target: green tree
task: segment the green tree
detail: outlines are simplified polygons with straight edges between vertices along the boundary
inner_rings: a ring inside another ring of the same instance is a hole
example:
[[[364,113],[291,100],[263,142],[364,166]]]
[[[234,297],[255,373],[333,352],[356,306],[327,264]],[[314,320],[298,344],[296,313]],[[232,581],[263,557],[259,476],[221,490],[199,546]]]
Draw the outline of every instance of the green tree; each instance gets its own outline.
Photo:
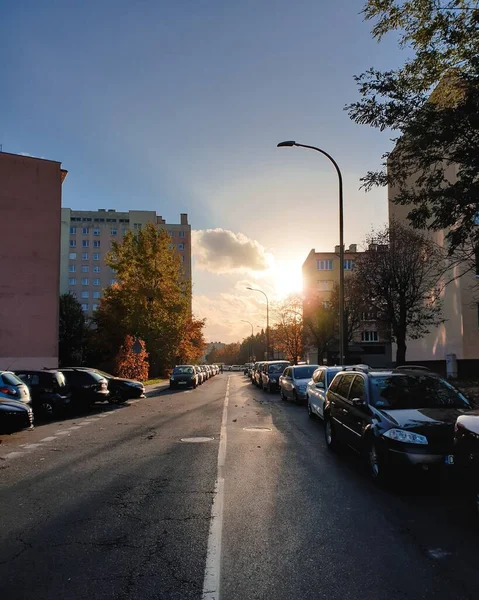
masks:
[[[87,328],[85,317],[81,305],[75,297],[69,293],[60,295],[59,308],[59,360],[60,366],[78,366],[82,365]]]
[[[361,100],[346,107],[355,122],[398,133],[396,149],[383,155],[383,170],[368,172],[361,180],[367,190],[374,186],[393,185],[396,191],[395,203],[410,206],[409,219],[414,228],[446,229],[450,255],[459,250],[459,256],[466,260],[473,257],[479,244],[479,231],[474,220],[479,209],[479,98],[479,2],[459,0],[414,0],[367,0],[364,10],[365,19],[373,22],[372,36],[379,41],[392,31],[398,34],[400,47],[407,48],[409,57],[400,68],[383,72],[371,69],[356,78]]]

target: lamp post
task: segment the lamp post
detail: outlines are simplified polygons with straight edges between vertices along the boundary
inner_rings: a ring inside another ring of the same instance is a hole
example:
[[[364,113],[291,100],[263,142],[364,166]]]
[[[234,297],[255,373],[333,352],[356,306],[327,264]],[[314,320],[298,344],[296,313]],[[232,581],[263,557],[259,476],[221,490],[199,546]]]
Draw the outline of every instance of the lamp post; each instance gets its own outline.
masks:
[[[340,364],[343,365],[345,361],[344,310],[344,236],[343,213],[343,184],[342,175],[339,166],[330,154],[317,147],[301,144],[294,141],[285,141],[277,144],[277,147],[301,147],[317,151],[325,156],[331,161],[335,168],[338,176],[339,184],[339,225],[340,267],[339,296],[339,326],[340,348]]]
[[[253,325],[250,321],[246,320],[241,320],[241,322],[248,323],[251,327],[251,332],[250,351],[250,361],[252,360],[253,356],[253,345],[254,327]]]
[[[261,293],[265,296],[266,300],[267,313],[266,314],[267,318],[266,337],[266,359],[269,360],[270,353],[269,336],[269,301],[268,297],[265,292],[259,289],[254,288],[250,287],[245,288],[252,291],[256,291]]]

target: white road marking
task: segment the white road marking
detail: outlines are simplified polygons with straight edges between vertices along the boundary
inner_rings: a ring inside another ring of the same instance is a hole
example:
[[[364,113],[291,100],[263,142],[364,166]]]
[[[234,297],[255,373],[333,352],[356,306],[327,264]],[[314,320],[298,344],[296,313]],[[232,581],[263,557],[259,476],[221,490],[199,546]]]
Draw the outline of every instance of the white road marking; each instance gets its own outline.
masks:
[[[77,426],[72,426],[67,430],[69,431],[81,429],[81,427],[76,425]]]
[[[54,440],[56,439],[55,436],[50,436],[45,438],[44,438],[40,440],[41,443],[45,442],[49,442]]]
[[[29,444],[24,444],[20,445],[21,448],[28,449],[34,449],[41,446],[41,444],[39,443],[27,443]]]
[[[70,435],[70,432],[68,431],[59,431],[54,434],[56,436]]]
[[[90,425],[91,423],[91,421],[83,421],[77,424],[80,426]]]
[[[207,553],[203,587],[202,600],[219,600],[220,596],[221,547],[222,543],[223,514],[224,506],[224,481],[223,468],[225,464],[227,435],[226,429],[229,398],[230,377],[228,375],[226,392],[224,402],[220,434],[220,441],[218,453],[218,469],[213,503],[211,513],[211,517],[207,549]]]
[[[9,459],[24,455],[24,452],[14,451],[3,456],[4,459]]]

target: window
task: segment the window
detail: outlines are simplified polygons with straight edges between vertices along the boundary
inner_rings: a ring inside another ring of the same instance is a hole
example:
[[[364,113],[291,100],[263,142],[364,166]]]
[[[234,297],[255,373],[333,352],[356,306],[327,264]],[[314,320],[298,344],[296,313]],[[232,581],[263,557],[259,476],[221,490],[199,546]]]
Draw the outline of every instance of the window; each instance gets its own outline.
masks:
[[[74,265],[69,265],[69,272],[76,272],[76,265],[72,264]]]
[[[176,247],[175,246],[174,244],[169,244],[169,249],[172,250]]]
[[[129,223],[129,219],[119,219],[119,222],[122,223]]]
[[[361,332],[361,341],[364,342],[377,342],[378,340],[378,332],[376,331],[365,331]]]
[[[69,278],[68,282],[70,283],[68,284],[73,286],[76,285],[77,281],[76,278]]]
[[[82,265],[81,270],[84,273],[89,272],[89,265]]]
[[[107,217],[106,222],[109,223],[116,223],[117,221],[118,220],[113,218],[108,219]]]
[[[82,230],[82,234],[85,235],[89,235],[89,227],[83,227]]]
[[[175,232],[170,230],[167,232],[170,237],[173,237],[175,233]]]
[[[82,303],[81,306],[83,311],[88,311],[89,309],[89,304],[87,303]]]
[[[317,260],[317,270],[332,270],[333,268],[333,260]]]
[[[93,245],[95,248],[99,248],[101,243],[100,240],[94,240]]]
[[[348,398],[349,391],[351,384],[354,375],[348,374],[343,374],[343,375],[336,391],[336,393],[344,398]]]
[[[82,253],[82,260],[89,260],[89,256],[88,252],[84,252],[86,253]]]
[[[185,256],[183,255],[181,255],[181,263],[184,263],[185,261]]]
[[[77,298],[77,293],[75,291],[71,291],[69,292],[73,297]]]
[[[110,285],[113,285],[117,283],[117,280],[115,279],[111,279],[110,281]]]
[[[178,243],[178,249],[180,250],[184,250],[184,243],[180,243],[179,245]]]
[[[74,227],[70,227],[70,234],[76,234],[76,230],[77,228],[73,226]]]
[[[317,286],[318,291],[332,291],[334,286],[334,281],[330,280],[318,280],[318,288]]]
[[[105,222],[105,219],[103,218],[95,218],[94,221],[97,222]]]
[[[70,247],[76,247],[76,240],[70,239],[69,243]]]
[[[99,236],[100,234],[100,229],[98,228],[94,228],[93,231],[93,235],[95,236]]]
[[[100,260],[100,254],[98,253],[94,253],[93,256],[93,260],[97,261]]]
[[[98,286],[100,286],[100,279],[98,278],[94,278],[93,281],[93,285]]]
[[[178,235],[179,235],[180,238],[184,238],[185,236],[185,231],[179,231]]]
[[[129,229],[122,229],[122,235],[125,236],[127,234],[128,230]]]
[[[349,399],[355,399],[357,398],[364,401],[366,400],[365,384],[364,379],[360,375],[356,375],[351,386],[349,394]]]
[[[355,261],[351,259],[346,259],[344,262],[344,269],[347,270],[353,270],[354,268]]]
[[[93,297],[94,299],[98,299],[101,298],[101,292],[99,291],[94,291],[93,293]]]
[[[336,393],[340,383],[343,376],[341,375],[336,375],[331,382],[329,388],[330,391]]]
[[[100,272],[100,266],[97,266],[97,265],[93,267],[93,272],[98,273]]]
[[[82,247],[87,248],[85,247],[89,247],[89,240],[82,240]]]
[[[116,236],[117,235],[117,231],[116,227],[115,229],[112,228],[110,232],[110,233],[112,236]]]
[[[91,222],[92,220],[92,218],[84,217],[83,217],[82,221],[85,222]]]
[[[92,306],[92,310],[94,311],[98,309],[99,305],[98,303],[94,303]]]
[[[142,224],[140,223],[134,223],[134,229],[137,230],[141,230]]]
[[[73,253],[69,253],[69,260],[76,260],[77,256],[77,255],[74,251]]]
[[[87,278],[82,278],[81,283],[83,285],[88,286],[89,284],[89,279]]]
[[[89,298],[89,292],[87,291],[82,291],[81,293],[81,297],[82,299]]]

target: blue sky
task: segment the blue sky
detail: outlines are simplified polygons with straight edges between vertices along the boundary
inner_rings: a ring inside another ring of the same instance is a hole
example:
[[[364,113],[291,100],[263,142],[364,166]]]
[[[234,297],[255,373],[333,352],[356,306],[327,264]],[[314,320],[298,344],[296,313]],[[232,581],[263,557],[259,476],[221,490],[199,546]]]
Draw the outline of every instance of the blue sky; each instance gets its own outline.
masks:
[[[386,190],[377,190],[368,194],[358,190],[360,176],[379,165],[381,154],[389,148],[388,135],[352,124],[342,107],[358,98],[353,76],[372,66],[391,69],[402,60],[393,39],[376,44],[361,16],[362,0],[322,1],[261,0],[230,3],[208,0],[89,1],[27,0],[2,4],[0,23],[2,46],[0,112],[0,142],[6,152],[21,152],[61,161],[69,173],[63,192],[63,205],[73,208],[141,208],[156,211],[174,223],[186,211],[194,230],[223,228],[255,241],[276,266],[262,273],[244,268],[219,273],[213,262],[194,269],[195,312],[208,318],[207,337],[230,341],[248,333],[237,317],[262,319],[262,307],[242,290],[242,280],[253,281],[274,295],[287,289],[284,278],[298,279],[298,267],[311,249],[328,250],[337,243],[337,179],[330,163],[316,153],[294,149],[276,149],[277,141],[292,139],[322,147],[336,157],[345,177],[345,243],[361,242],[370,227],[385,222],[387,214]]]

